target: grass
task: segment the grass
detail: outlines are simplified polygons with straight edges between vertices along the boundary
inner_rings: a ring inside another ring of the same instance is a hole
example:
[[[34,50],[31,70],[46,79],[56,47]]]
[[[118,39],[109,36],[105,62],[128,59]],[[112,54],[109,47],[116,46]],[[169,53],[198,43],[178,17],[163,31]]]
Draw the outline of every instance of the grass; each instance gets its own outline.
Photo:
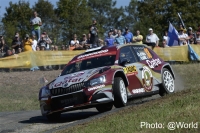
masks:
[[[133,132],[149,133],[153,132],[155,133],[159,133],[172,132],[167,128],[168,122],[177,122],[192,123],[198,125],[198,128],[179,128],[172,131],[175,132],[200,132],[200,111],[199,113],[200,107],[200,83],[199,85],[200,65],[198,64],[189,64],[185,65],[174,65],[173,67],[178,77],[182,78],[184,85],[185,90],[176,93],[162,98],[139,105],[133,106],[128,107],[120,111],[91,121],[78,126],[69,128],[65,130],[60,131],[57,133],[88,133],[92,132],[97,133],[135,133]],[[161,123],[164,128],[149,128],[157,123]],[[141,128],[141,122],[147,122],[147,127],[145,126]]]
[[[38,94],[40,89],[42,85],[40,84],[39,83],[39,79],[42,77],[46,77],[47,80],[50,81],[55,78],[59,75],[60,71],[45,71],[45,73],[42,71],[32,72],[27,71],[23,72],[12,72],[8,73],[4,72],[1,72],[0,81],[0,112],[11,111],[16,111],[35,110],[39,110]]]

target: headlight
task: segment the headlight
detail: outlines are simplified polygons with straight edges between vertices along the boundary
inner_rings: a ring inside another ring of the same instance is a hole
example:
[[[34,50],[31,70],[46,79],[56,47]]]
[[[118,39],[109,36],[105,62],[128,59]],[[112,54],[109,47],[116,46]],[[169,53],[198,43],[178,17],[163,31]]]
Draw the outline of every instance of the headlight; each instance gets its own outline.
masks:
[[[41,97],[44,97],[42,98],[50,96],[50,91],[46,86],[42,88],[41,93]]]
[[[89,82],[90,86],[93,86],[107,82],[106,81],[106,80],[105,76],[100,76],[100,77],[90,80],[90,84]]]

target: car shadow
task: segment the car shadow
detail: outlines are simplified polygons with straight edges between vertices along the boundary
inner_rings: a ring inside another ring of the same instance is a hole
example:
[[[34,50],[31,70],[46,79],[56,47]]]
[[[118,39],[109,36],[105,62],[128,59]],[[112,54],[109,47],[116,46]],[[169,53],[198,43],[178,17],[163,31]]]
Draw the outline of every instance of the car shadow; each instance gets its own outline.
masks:
[[[96,115],[101,114],[97,111],[85,111],[79,110],[81,111],[69,112],[63,113],[61,114],[61,118],[58,120],[53,121],[49,121],[46,117],[42,116],[36,116],[32,117],[27,120],[23,120],[18,122],[19,123],[29,123],[27,124],[36,123],[42,123],[47,124],[52,123],[50,124],[55,123],[62,123],[71,122],[79,120],[82,120]]]

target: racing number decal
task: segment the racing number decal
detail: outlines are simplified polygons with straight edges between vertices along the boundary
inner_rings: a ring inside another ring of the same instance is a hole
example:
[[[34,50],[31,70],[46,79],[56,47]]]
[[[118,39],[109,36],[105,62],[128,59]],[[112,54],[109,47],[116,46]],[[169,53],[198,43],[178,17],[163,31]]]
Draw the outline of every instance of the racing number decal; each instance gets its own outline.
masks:
[[[137,74],[137,70],[135,66],[128,66],[123,68],[125,74]]]
[[[148,58],[152,58],[152,56],[148,49],[146,48],[144,48],[145,53],[147,54]]]
[[[144,65],[142,72],[142,78],[143,86],[146,91],[151,91],[153,86],[153,77],[151,72],[149,68],[145,66]]]

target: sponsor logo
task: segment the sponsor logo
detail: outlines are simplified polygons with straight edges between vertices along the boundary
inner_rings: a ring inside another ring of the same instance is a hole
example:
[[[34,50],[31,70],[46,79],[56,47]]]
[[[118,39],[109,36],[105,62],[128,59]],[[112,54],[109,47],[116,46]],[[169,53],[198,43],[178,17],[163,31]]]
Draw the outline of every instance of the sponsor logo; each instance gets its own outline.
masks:
[[[77,77],[79,77],[85,73],[83,72],[78,72],[80,73],[75,73],[70,75],[70,76],[65,77],[64,80],[71,79]]]
[[[151,72],[149,68],[145,66],[144,65],[142,72],[142,80],[144,89],[148,91],[151,91],[153,86],[153,77]]]
[[[162,63],[158,57],[157,59],[147,60],[146,61],[148,65],[150,68],[154,68],[160,64]]]
[[[92,91],[98,89],[105,87],[104,83],[103,85],[96,86],[91,88],[88,88],[88,91]]]
[[[141,93],[145,92],[145,89],[143,88],[139,88],[141,89],[135,89],[131,91],[134,93]]]
[[[141,51],[139,52],[137,52],[137,55],[141,58],[139,59],[144,60],[149,59],[146,54],[145,52]]]
[[[100,51],[87,54],[78,56],[77,59],[83,58],[86,57],[100,54],[108,52],[108,49],[104,50],[102,50]]]
[[[66,83],[70,83],[71,82],[72,83],[77,82],[81,82],[79,81],[83,78],[75,78],[73,79],[67,79],[63,81],[55,83],[54,86],[55,87],[62,87],[64,84],[64,88]]]
[[[125,74],[138,74],[136,67],[137,66],[128,66],[123,68]]]
[[[152,56],[148,49],[146,48],[144,48],[144,50],[146,54],[148,57],[148,58],[152,58]]]

